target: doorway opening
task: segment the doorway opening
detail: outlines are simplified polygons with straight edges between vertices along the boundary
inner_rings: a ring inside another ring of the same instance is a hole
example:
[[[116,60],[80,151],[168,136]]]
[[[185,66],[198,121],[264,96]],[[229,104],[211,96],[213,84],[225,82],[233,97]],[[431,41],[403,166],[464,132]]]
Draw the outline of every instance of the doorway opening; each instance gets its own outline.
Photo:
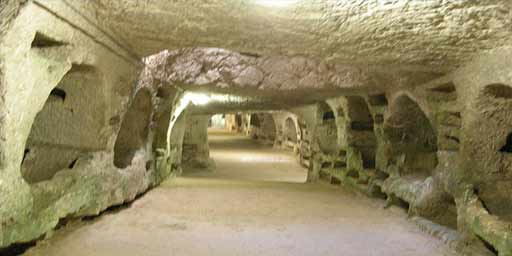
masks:
[[[191,125],[185,129],[190,133],[184,137],[184,159],[205,163],[210,161],[211,165],[202,171],[198,171],[196,167],[191,173],[184,170],[184,177],[197,177],[234,180],[267,181],[302,183],[307,180],[307,170],[302,166],[294,153],[281,147],[274,146],[277,132],[277,122],[282,119],[277,119],[270,113],[222,113],[211,115],[206,118],[200,115],[190,115],[186,124]],[[298,140],[297,129],[290,129],[291,140],[296,144]],[[288,118],[283,121],[285,128],[289,123]],[[197,120],[202,118],[203,122],[190,121]],[[186,147],[191,150],[185,151]]]

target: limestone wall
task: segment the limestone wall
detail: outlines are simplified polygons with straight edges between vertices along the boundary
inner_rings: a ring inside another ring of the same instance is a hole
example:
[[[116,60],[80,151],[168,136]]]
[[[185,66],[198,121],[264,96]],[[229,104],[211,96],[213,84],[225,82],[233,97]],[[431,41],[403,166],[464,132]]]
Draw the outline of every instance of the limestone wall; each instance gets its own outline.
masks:
[[[330,99],[326,102],[334,112],[338,138],[337,152],[331,154],[323,151],[321,146],[322,140],[331,136],[327,130],[318,129],[322,122],[318,121],[315,137],[320,147],[313,147],[313,163],[310,172],[310,180],[316,177],[327,179],[330,183],[347,185],[372,196],[386,198],[389,204],[397,204],[408,210],[409,214],[423,217],[434,222],[459,231],[460,237],[454,239],[453,246],[470,255],[491,255],[491,251],[507,256],[511,251],[510,191],[511,181],[508,155],[511,147],[511,123],[512,75],[504,66],[509,66],[512,52],[509,48],[501,48],[485,54],[451,74],[418,87],[404,88],[381,94],[361,96],[349,96]]]
[[[175,94],[168,94],[166,107],[160,106],[164,101],[156,95],[161,84],[153,83],[136,85],[143,63],[123,46],[107,31],[98,26],[94,16],[90,16],[86,5],[75,5],[73,10],[63,1],[33,1],[25,5],[9,23],[0,44],[1,73],[0,164],[0,248],[16,242],[30,241],[41,236],[55,227],[61,218],[95,215],[111,206],[132,200],[139,194],[160,182],[169,172],[160,172],[165,168],[157,168],[152,152],[152,138],[156,133],[152,122],[158,119],[156,114],[164,108],[173,109]],[[172,161],[166,160],[168,166]]]
[[[196,168],[207,168],[211,163],[209,154],[208,137],[208,124],[211,116],[207,115],[190,115],[187,119],[183,142],[183,164]]]

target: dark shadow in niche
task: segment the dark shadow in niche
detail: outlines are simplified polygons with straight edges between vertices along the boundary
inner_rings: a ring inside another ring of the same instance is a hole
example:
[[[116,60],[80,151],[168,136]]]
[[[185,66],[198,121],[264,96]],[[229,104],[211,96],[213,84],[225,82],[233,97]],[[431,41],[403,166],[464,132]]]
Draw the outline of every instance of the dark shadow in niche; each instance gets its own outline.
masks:
[[[381,106],[388,105],[388,101],[386,95],[384,94],[380,94],[376,95],[372,95],[368,97],[368,101],[371,106]]]
[[[508,153],[512,153],[512,133],[510,133],[507,137],[505,145],[501,147],[500,152]]]
[[[73,169],[75,166],[78,160],[78,158],[74,159],[68,166],[68,169]]]
[[[409,211],[410,206],[409,202],[406,201],[401,198],[397,197],[395,197],[395,205],[407,211]]]
[[[335,185],[341,185],[341,180],[336,177],[332,176],[331,179],[330,184]]]
[[[147,161],[145,166],[146,170],[147,171],[148,171],[152,168],[153,164],[153,161],[151,160],[149,161]]]
[[[454,136],[451,136],[447,135],[443,137],[447,138],[445,139],[451,140],[459,144],[460,144],[460,139]]]
[[[366,169],[375,169],[376,165],[375,160],[374,158],[370,158],[366,159],[363,159],[363,168]]]
[[[340,161],[336,161],[334,165],[334,168],[337,169],[343,169],[347,167],[347,164],[344,162]]]
[[[323,169],[330,168],[332,164],[329,162],[324,162],[321,164],[321,168]]]
[[[250,117],[250,125],[256,127],[260,127],[260,120],[257,114],[252,114]]]
[[[29,150],[28,148],[24,150],[24,156],[23,154],[22,165],[25,161],[25,160],[30,153],[30,148]]]
[[[329,120],[334,120],[335,118],[334,112],[332,111],[328,111],[323,114],[323,119],[324,121]]]
[[[430,89],[430,91],[442,93],[452,93],[456,92],[456,88],[454,84],[450,82],[450,83],[443,84],[441,85]]]
[[[351,177],[352,178],[357,179],[359,178],[359,174],[357,170],[354,170],[352,169],[348,171],[346,175],[347,177]]]
[[[492,85],[487,85],[484,90],[484,93],[492,97],[497,98],[508,99],[512,99],[512,87],[502,84],[490,84]]]
[[[258,53],[244,52],[240,52],[240,55],[245,56],[256,58],[259,58],[263,55],[258,54]]]
[[[474,190],[474,194],[481,200],[479,200],[482,205],[482,206],[488,213],[492,215],[492,213],[486,204],[481,198],[480,195],[480,190],[479,188],[475,188]]]
[[[360,131],[373,131],[374,127],[373,122],[369,121],[354,121],[350,123],[350,128],[351,130]]]
[[[0,249],[0,255],[3,256],[10,256],[23,255],[26,251],[35,246],[36,246],[38,239],[30,242],[25,243],[21,243],[15,244],[3,249]]]
[[[160,98],[169,98],[170,94],[171,96],[172,91],[168,89],[160,87],[157,91],[157,95],[156,96]]]
[[[136,93],[131,105],[126,113],[121,125],[114,148],[114,165],[119,168],[125,168],[130,165],[134,156],[136,151],[142,148],[147,140],[149,130],[149,126],[152,109],[152,101],[151,94],[147,89],[143,89]]]
[[[55,47],[67,45],[67,43],[59,41],[48,36],[40,32],[36,32],[34,39],[31,44],[32,49],[33,48],[42,48]]]
[[[66,92],[62,89],[58,88],[54,88],[51,92],[50,94],[50,98],[60,100],[64,102],[66,98]]]

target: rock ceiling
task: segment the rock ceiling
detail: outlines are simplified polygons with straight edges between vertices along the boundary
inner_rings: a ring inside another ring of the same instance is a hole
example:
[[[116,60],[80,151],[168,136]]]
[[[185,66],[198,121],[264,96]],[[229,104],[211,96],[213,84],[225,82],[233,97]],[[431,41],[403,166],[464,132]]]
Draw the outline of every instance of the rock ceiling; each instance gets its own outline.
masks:
[[[287,7],[268,7],[257,4],[263,0],[93,0],[98,17],[141,56],[147,56],[165,49],[175,49],[187,47],[214,47],[260,55],[306,56],[321,59],[331,63],[358,65],[377,65],[392,69],[419,71],[447,72],[468,60],[477,52],[506,44],[512,32],[512,15],[509,1],[497,0],[476,1],[466,0],[295,0]]]
[[[244,96],[253,95],[264,98],[265,104],[260,100],[248,102],[246,106],[263,105],[271,106],[270,102],[280,101],[282,107],[300,104],[339,93],[368,92],[377,92],[399,87],[415,86],[444,75],[471,59],[480,52],[509,44],[512,33],[512,13],[509,1],[495,0],[477,1],[465,0],[276,0],[272,3],[289,2],[288,6],[272,7],[259,4],[268,0],[93,0],[89,3],[99,20],[139,56],[149,56],[164,50],[173,51],[192,47],[219,48],[241,53],[242,58],[273,59],[269,62],[285,68],[292,66],[297,59],[307,59],[313,63],[328,65],[337,73],[336,67],[343,67],[344,71],[336,75],[341,76],[348,74],[357,76],[354,83],[335,86],[336,92],[296,84],[290,85],[300,80],[287,79],[275,87],[284,88],[289,85],[294,88],[285,92],[286,100],[271,86],[252,91],[250,84],[242,90],[231,87],[219,91],[218,83],[205,83],[213,86],[207,90]],[[197,86],[203,77],[198,77],[188,89],[205,87]],[[189,63],[209,61],[204,58],[198,61],[195,54],[183,54],[195,59]],[[203,69],[207,75],[209,66],[205,65]]]

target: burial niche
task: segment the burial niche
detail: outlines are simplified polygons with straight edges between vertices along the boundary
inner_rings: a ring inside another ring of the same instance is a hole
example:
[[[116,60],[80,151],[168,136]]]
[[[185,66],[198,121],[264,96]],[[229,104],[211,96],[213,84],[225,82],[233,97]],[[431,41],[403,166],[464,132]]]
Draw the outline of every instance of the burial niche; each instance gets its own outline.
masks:
[[[104,150],[107,142],[107,137],[101,135],[101,130],[105,123],[105,103],[102,80],[100,74],[93,66],[83,65],[73,65],[70,70],[50,93],[43,107],[35,118],[24,151],[24,155],[21,167],[22,176],[29,183],[35,183],[51,179],[56,173],[62,170],[74,169],[79,158],[87,153]]]
[[[384,124],[384,135],[390,145],[390,149],[387,157],[390,158],[392,163],[399,164],[404,175],[415,173],[423,173],[427,175],[437,166],[437,137],[434,129],[430,121],[418,105],[418,104],[406,95],[402,95],[397,98],[389,108],[389,115]]]
[[[149,126],[152,109],[152,101],[151,94],[148,89],[143,89],[138,91],[124,117],[114,148],[114,165],[119,168],[125,168],[130,165],[136,153],[139,149],[143,148],[148,138]]]

